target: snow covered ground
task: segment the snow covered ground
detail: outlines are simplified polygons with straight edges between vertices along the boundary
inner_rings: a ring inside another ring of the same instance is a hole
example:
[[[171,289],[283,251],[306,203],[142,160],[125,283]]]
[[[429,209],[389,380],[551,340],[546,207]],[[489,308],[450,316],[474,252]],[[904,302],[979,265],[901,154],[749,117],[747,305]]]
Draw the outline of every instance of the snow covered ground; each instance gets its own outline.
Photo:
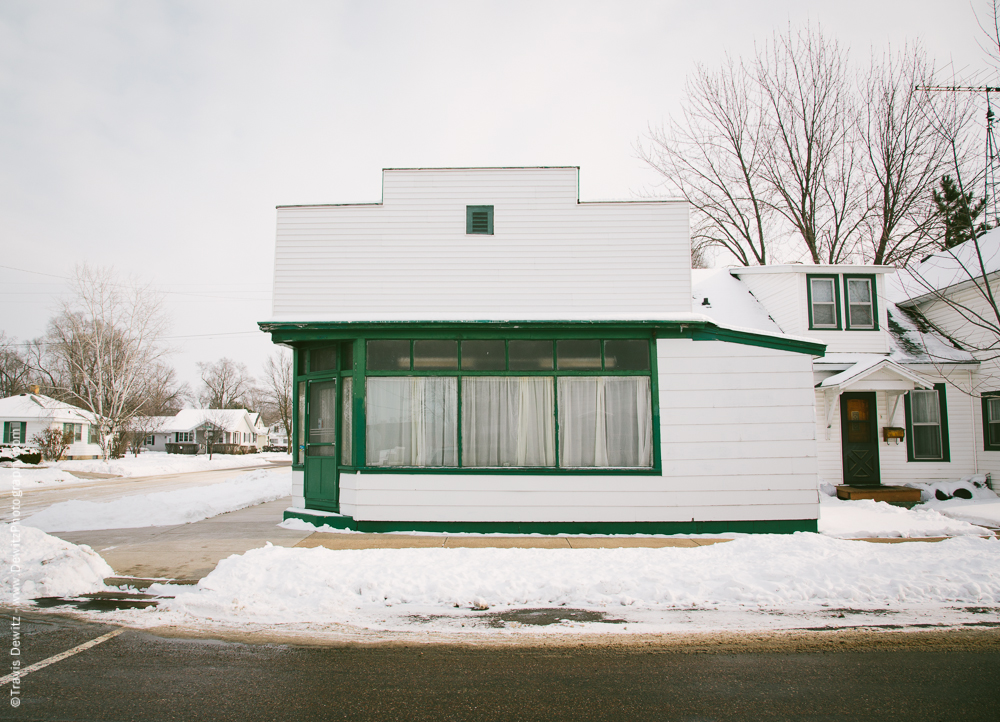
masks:
[[[242,455],[213,454],[211,461],[207,455],[185,455],[146,451],[136,457],[129,454],[123,458],[106,462],[99,460],[84,460],[62,461],[49,464],[49,466],[68,471],[108,474],[125,477],[151,476],[156,475],[256,466],[273,461],[291,462],[290,454],[272,452]]]
[[[990,534],[987,529],[956,518],[947,510],[947,516],[937,508],[928,508],[930,504],[922,504],[910,510],[871,500],[843,500],[820,494],[820,517],[818,526],[819,532],[827,536],[850,539],[877,537],[942,537]]]
[[[27,465],[17,465],[12,467],[0,467],[0,488],[8,490],[13,488],[15,476],[18,480],[21,488],[25,491],[36,489],[69,486],[79,483],[90,483],[91,480],[78,478],[59,468],[46,467],[38,467]]]
[[[380,631],[507,634],[514,632],[639,633],[792,629],[814,626],[959,625],[965,620],[1000,623],[1000,540],[965,536],[936,543],[882,544],[836,539],[817,534],[799,533],[791,535],[757,535],[697,548],[561,549],[440,548],[341,550],[265,546],[224,560],[195,587],[155,583],[147,591],[163,597],[155,608],[101,614],[105,620],[142,627],[166,625],[277,629],[305,625],[328,630],[334,627]],[[70,545],[22,526],[22,558],[31,553],[32,588],[37,596],[66,595],[105,590],[100,577],[110,573],[89,548]],[[565,620],[553,626],[537,627],[517,621],[541,609]],[[6,571],[12,563],[9,528],[1,530],[0,563]],[[1,601],[9,603],[10,575],[5,571]]]
[[[47,531],[71,531],[161,526],[189,523],[288,496],[291,492],[291,475],[287,469],[262,469],[249,472],[221,483],[146,494],[126,496],[107,502],[73,500],[54,504],[24,520],[25,524]]]

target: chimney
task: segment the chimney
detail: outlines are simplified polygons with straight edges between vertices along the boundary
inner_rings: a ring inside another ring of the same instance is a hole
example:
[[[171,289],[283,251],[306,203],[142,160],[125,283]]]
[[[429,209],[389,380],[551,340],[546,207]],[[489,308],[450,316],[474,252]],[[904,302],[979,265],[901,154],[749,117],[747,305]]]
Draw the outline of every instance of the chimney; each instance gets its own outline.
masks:
[[[36,395],[40,394],[40,387],[41,386],[32,384],[33,385],[29,385],[29,392],[32,394],[36,394]]]

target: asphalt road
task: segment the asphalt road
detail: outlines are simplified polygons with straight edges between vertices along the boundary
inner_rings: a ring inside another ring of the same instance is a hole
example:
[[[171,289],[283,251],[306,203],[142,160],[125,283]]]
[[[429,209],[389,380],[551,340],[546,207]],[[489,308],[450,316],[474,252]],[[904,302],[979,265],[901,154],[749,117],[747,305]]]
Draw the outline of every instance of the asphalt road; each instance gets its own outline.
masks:
[[[1000,717],[1000,637],[991,631],[974,643],[952,644],[914,635],[889,650],[846,644],[827,645],[824,652],[785,645],[741,651],[731,645],[684,647],[653,644],[622,646],[451,646],[410,644],[316,647],[165,638],[132,630],[30,674],[22,680],[17,709],[8,706],[5,692],[0,720],[412,720],[698,720],[878,720],[996,722]],[[25,667],[99,636],[112,628],[53,615],[22,615]],[[9,621],[3,621],[4,643],[9,642]]]

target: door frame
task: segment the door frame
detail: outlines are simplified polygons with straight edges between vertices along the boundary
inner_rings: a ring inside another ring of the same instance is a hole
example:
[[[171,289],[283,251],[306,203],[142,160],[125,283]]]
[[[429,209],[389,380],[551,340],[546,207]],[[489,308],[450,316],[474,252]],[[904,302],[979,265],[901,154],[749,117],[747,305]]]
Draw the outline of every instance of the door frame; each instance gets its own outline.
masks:
[[[332,371],[329,375],[317,376],[306,379],[304,427],[301,432],[304,436],[305,448],[303,463],[303,493],[307,508],[339,513],[339,503],[340,489],[339,485],[341,442],[341,411],[343,383],[338,373]],[[311,426],[311,407],[312,385],[316,383],[327,383],[332,381],[336,383],[336,399],[334,411],[335,441],[333,445],[334,453],[330,456],[310,456],[309,430]],[[317,474],[324,475],[330,473],[332,468],[333,499],[310,497],[308,493],[311,486],[310,477]]]
[[[874,463],[875,481],[868,483],[853,482],[857,486],[881,486],[881,476],[878,431],[878,400],[876,391],[867,391],[865,392],[844,392],[840,396],[842,483],[846,485],[851,484],[847,477],[848,466],[847,451],[847,441],[848,437],[847,428],[848,421],[846,413],[846,401],[852,398],[863,398],[869,401],[870,405],[869,423],[871,428],[871,446],[874,457]]]

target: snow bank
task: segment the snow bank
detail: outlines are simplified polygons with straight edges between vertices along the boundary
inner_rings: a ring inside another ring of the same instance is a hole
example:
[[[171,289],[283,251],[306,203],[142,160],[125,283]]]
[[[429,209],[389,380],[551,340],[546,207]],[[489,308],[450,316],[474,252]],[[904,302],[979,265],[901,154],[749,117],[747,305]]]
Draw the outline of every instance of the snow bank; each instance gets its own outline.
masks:
[[[920,507],[933,510],[948,517],[974,524],[978,524],[996,528],[1000,528],[1000,498],[967,501],[960,499],[953,499],[945,501],[933,501],[924,503]]]
[[[759,535],[699,548],[549,549],[444,548],[337,550],[267,546],[225,559],[195,587],[164,587],[177,596],[161,602],[161,609],[219,621],[270,623],[349,623],[363,606],[424,605],[447,608],[489,605],[594,607],[612,605],[677,608],[750,605],[760,607],[880,604],[1000,603],[1000,540],[966,537],[930,544],[875,544],[834,539],[815,534],[798,533],[793,535]]]
[[[892,537],[933,537],[990,534],[989,530],[964,521],[947,517],[935,510],[922,505],[910,510],[871,500],[843,500],[820,494],[820,517],[818,523],[818,531],[827,536],[843,538]]]
[[[273,461],[291,461],[291,455],[280,453],[264,453],[241,455],[214,454],[211,460],[205,455],[185,455],[146,451],[137,456],[127,455],[123,458],[105,462],[101,460],[83,460],[61,461],[53,464],[64,470],[117,475],[124,477],[148,476],[256,466]]]
[[[27,490],[34,488],[39,488],[65,485],[93,481],[78,478],[57,468],[49,468],[17,465],[12,468],[0,468],[0,488],[11,490],[16,473],[22,489]]]
[[[194,522],[221,514],[281,498],[291,494],[291,475],[285,470],[257,470],[217,484],[125,497],[109,502],[97,502],[74,500],[55,504],[25,520],[26,523],[47,531],[69,531],[173,525]]]
[[[103,579],[114,575],[114,570],[88,546],[78,546],[49,535],[39,529],[21,524],[1,524],[0,529],[0,565],[2,572],[0,583],[0,604],[17,604],[23,599],[53,596],[69,596],[105,590]],[[15,594],[19,583],[21,595]]]

